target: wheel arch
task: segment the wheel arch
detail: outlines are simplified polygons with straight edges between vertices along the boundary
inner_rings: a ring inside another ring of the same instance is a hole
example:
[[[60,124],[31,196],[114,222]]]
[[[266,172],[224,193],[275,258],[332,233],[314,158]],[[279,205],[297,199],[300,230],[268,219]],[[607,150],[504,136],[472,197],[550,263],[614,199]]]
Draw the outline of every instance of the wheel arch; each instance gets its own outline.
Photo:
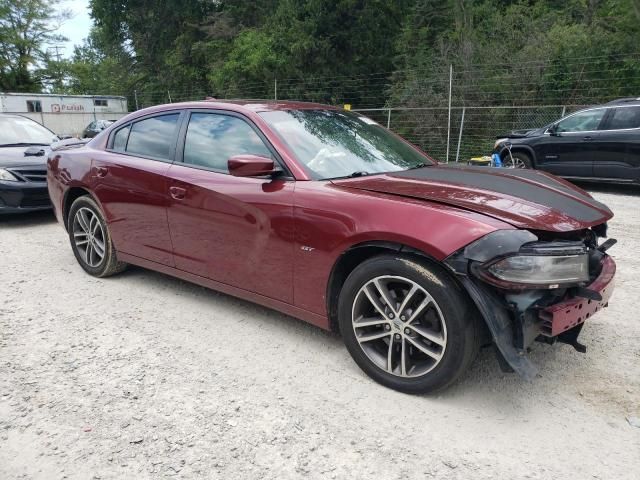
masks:
[[[530,146],[525,144],[513,144],[510,150],[514,153],[521,152],[527,154],[531,160],[533,168],[536,168],[538,163],[537,160],[534,149]],[[501,159],[505,159],[508,154],[508,149],[504,146],[500,153]]]
[[[341,253],[334,264],[329,277],[326,294],[326,307],[330,330],[334,332],[338,332],[338,299],[344,283],[351,272],[359,265],[370,258],[384,253],[395,252],[401,252],[441,266],[446,270],[446,268],[435,258],[423,251],[402,243],[393,241],[367,241],[350,246]],[[452,274],[451,278],[456,278]]]
[[[85,196],[89,196],[100,205],[97,199],[90,190],[83,186],[73,186],[67,189],[64,195],[62,203],[62,216],[64,224],[65,229],[68,230],[68,218],[71,206],[76,199]]]

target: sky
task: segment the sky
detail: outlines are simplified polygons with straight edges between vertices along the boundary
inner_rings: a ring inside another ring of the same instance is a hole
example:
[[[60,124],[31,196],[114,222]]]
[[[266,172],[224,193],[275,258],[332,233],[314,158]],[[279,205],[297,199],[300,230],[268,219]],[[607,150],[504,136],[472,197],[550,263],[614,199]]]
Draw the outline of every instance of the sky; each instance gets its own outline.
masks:
[[[59,30],[59,34],[68,37],[69,41],[59,44],[65,48],[60,52],[63,57],[71,57],[73,53],[73,47],[77,44],[82,44],[83,39],[87,37],[93,22],[89,16],[89,0],[62,0],[57,8],[70,10],[72,13],[72,18],[66,21]]]

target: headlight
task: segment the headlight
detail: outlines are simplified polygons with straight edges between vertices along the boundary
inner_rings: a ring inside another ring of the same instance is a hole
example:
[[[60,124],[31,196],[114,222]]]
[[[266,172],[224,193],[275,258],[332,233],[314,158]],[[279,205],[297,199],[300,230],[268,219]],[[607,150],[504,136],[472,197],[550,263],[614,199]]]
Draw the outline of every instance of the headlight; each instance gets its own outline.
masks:
[[[579,255],[517,255],[504,258],[486,267],[486,271],[494,277],[505,282],[527,286],[545,286],[549,288],[557,288],[561,285],[576,284],[589,280],[588,254],[584,253]]]
[[[9,181],[19,181],[19,179],[10,172],[4,169],[0,169],[0,180]]]
[[[444,260],[449,267],[457,273],[465,275],[470,272],[480,279],[501,289],[508,290],[556,289],[582,285],[589,282],[594,268],[589,248],[583,240],[541,240],[533,233],[526,230],[498,230],[484,236]]]

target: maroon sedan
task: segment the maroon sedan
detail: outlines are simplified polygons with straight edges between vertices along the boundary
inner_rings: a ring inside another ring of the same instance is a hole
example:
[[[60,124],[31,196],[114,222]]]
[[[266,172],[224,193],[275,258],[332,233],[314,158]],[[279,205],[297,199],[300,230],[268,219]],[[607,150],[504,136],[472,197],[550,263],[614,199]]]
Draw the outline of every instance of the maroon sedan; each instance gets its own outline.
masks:
[[[606,305],[612,292],[615,264],[605,251],[615,240],[602,241],[612,212],[581,189],[548,174],[537,171],[444,166],[368,118],[330,106],[301,103],[215,102],[163,105],[135,112],[115,123],[83,147],[55,150],[48,160],[48,186],[58,219],[67,229],[74,254],[84,270],[98,278],[116,274],[130,264],[156,270],[282,311],[325,329],[339,331],[353,359],[375,381],[404,392],[425,392],[449,386],[471,364],[480,346],[494,344],[501,366],[530,379],[537,373],[526,354],[534,341],[567,343],[584,352],[577,338],[585,320]]]

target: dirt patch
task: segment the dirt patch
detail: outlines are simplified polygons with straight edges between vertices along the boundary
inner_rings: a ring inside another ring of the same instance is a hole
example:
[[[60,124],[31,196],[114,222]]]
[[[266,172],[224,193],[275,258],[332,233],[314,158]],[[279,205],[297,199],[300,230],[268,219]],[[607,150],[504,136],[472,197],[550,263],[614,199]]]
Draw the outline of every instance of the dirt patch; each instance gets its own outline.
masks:
[[[269,310],[150,271],[135,268],[108,280],[89,278],[76,263],[63,230],[48,213],[0,222],[0,478],[269,478],[399,478],[480,479],[484,478],[631,479],[640,468],[640,429],[631,426],[625,417],[640,415],[640,323],[637,316],[640,287],[640,197],[635,191],[614,189],[594,193],[616,212],[609,232],[620,242],[611,250],[619,265],[617,288],[609,307],[588,321],[581,339],[589,348],[584,356],[565,346],[536,346],[532,356],[542,372],[532,384],[502,373],[491,353],[485,350],[459,384],[437,396],[408,396],[377,386],[359,371],[336,336]]]

